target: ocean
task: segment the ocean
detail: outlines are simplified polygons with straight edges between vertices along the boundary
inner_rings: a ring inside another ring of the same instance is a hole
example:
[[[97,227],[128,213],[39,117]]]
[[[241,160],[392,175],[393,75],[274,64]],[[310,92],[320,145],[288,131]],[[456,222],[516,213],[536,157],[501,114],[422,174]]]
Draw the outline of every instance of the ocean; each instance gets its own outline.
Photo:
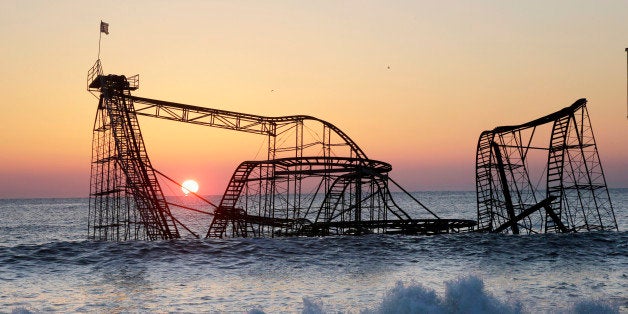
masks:
[[[611,197],[620,231],[567,234],[528,235],[456,234],[429,236],[376,235],[330,237],[255,239],[196,239],[191,237],[170,241],[99,242],[87,240],[88,199],[0,199],[0,312],[26,313],[49,312],[121,312],[300,313],[628,313],[628,189],[610,189]],[[416,192],[415,196],[443,218],[475,219],[475,192]],[[209,224],[209,217],[195,214],[187,217],[189,224],[202,234]]]

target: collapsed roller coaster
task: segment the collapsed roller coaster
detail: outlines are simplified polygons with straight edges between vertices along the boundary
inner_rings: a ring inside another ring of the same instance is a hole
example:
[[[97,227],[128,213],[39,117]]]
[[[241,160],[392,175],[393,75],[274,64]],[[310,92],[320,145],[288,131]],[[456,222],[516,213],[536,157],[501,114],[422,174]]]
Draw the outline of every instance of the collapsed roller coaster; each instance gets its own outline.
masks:
[[[586,105],[586,99],[580,99],[570,106],[538,119],[519,125],[498,127],[481,133],[477,146],[476,165],[476,179],[478,231],[518,234],[618,230],[614,213]]]
[[[584,99],[555,113],[521,125],[499,127],[482,133],[478,142],[476,164],[477,221],[461,219],[442,219],[399,185],[389,175],[391,164],[368,158],[362,149],[344,132],[329,122],[310,116],[267,117],[181,104],[131,95],[139,86],[138,76],[104,75],[99,59],[88,73],[88,90],[99,98],[93,132],[88,237],[92,239],[119,241],[137,239],[155,240],[180,238],[182,228],[195,237],[200,237],[170,211],[173,206],[210,215],[211,219],[205,238],[245,237],[316,236],[375,233],[430,234],[471,231],[525,233],[569,232],[618,229],[597,150]],[[244,161],[235,170],[218,205],[204,199],[214,210],[209,212],[170,202],[163,193],[158,176],[174,181],[152,167],[139,126],[138,115],[267,136],[267,159]],[[389,189],[392,184],[414,202],[412,213],[396,203]],[[541,127],[552,123],[548,147],[535,144]],[[533,184],[534,165],[546,164],[538,182],[545,181],[545,190]],[[532,151],[548,152],[543,162],[535,162]]]
[[[99,59],[88,73],[88,91],[100,95],[93,133],[89,220],[89,238],[99,240],[172,239],[181,237],[180,230],[184,229],[194,236],[199,236],[172,213],[171,207],[175,206],[196,210],[170,202],[164,195],[158,179],[159,174],[169,178],[152,167],[139,126],[138,115],[262,135],[267,137],[267,156],[266,160],[244,161],[236,168],[218,206],[208,201],[215,210],[206,213],[213,217],[205,236],[213,238],[242,237],[314,236],[376,233],[430,234],[473,230],[476,222],[462,219],[442,219],[407,192],[387,175],[392,169],[390,164],[368,158],[362,149],[341,130],[329,122],[310,116],[267,117],[175,103],[134,96],[130,93],[138,88],[138,76],[104,75]],[[395,203],[388,185],[395,185],[415,202],[416,207],[429,218],[415,218]]]

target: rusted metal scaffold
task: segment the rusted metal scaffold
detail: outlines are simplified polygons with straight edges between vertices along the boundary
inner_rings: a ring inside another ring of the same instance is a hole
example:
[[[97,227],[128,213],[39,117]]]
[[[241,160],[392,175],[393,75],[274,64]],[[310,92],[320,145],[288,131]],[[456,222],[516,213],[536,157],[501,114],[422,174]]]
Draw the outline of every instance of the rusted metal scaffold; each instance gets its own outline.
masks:
[[[478,141],[476,160],[476,179],[478,226],[479,231],[500,232],[518,234],[614,230],[618,228],[606,183],[586,105],[586,99],[580,99],[570,106],[551,114],[520,125],[510,126],[501,126],[482,133]],[[550,132],[543,132],[543,127],[551,127]],[[539,153],[537,160],[533,160],[535,153]]]
[[[89,237],[93,239],[120,241],[134,239],[154,240],[180,238],[180,228],[198,236],[171,213],[170,206],[179,206],[168,201],[162,192],[157,175],[163,175],[152,167],[142,137],[138,121],[138,115],[257,134],[266,136],[267,159],[263,160],[244,161],[236,168],[218,205],[209,202],[214,208],[206,237],[249,237],[316,236],[374,233],[428,234],[471,231],[477,222],[463,219],[442,219],[401,187],[388,175],[392,168],[388,163],[369,159],[360,147],[340,129],[328,122],[314,117],[302,115],[279,117],[267,117],[175,103],[134,96],[130,93],[138,88],[138,76],[127,78],[121,75],[104,75],[99,59],[88,73],[88,91],[98,94],[99,103],[93,130],[93,150],[90,194]],[[416,218],[396,204],[389,189],[389,185],[394,185],[414,202],[412,213],[421,212],[429,217]]]

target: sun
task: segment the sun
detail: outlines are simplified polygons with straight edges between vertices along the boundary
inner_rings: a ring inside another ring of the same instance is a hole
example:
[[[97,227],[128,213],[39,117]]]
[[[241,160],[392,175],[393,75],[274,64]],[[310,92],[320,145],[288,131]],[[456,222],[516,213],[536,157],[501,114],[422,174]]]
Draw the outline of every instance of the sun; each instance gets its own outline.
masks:
[[[187,196],[190,192],[194,193],[198,192],[199,188],[199,184],[195,181],[190,179],[185,181],[184,181],[181,186],[183,193]]]

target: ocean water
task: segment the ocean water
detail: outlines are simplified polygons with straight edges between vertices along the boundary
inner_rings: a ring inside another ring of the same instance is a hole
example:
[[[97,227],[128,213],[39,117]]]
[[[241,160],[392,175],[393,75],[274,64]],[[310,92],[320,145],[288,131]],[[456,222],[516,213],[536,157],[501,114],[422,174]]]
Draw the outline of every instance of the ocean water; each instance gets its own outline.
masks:
[[[86,240],[88,199],[36,199],[0,200],[0,312],[28,313],[33,312],[208,312],[271,313],[540,313],[628,313],[628,189],[611,189],[611,195],[620,231],[572,234],[522,235],[457,234],[429,236],[374,235],[338,237],[257,239],[196,239],[189,237],[173,241],[97,242]],[[475,218],[475,192],[419,192],[414,195],[443,218]],[[189,224],[202,234],[209,220],[201,215],[188,215]]]

